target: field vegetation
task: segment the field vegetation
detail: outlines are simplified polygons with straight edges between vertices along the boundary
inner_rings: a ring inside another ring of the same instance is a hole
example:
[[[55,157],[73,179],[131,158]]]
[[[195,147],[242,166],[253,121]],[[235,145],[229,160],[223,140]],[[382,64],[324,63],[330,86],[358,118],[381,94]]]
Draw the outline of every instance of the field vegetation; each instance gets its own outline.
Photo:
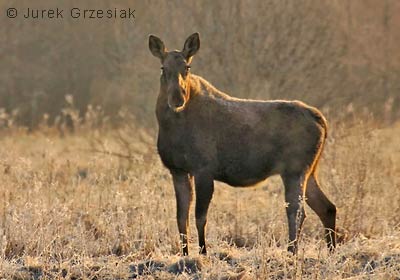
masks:
[[[83,127],[74,133],[60,137],[58,130],[44,128],[34,133],[13,129],[2,133],[0,161],[1,168],[0,213],[1,220],[0,245],[0,277],[7,279],[124,279],[138,277],[149,279],[283,279],[291,278],[318,279],[341,279],[351,277],[382,279],[398,279],[400,275],[400,219],[399,166],[400,152],[395,135],[400,134],[400,123],[381,128],[371,121],[349,124],[331,123],[330,136],[320,166],[319,174],[323,187],[338,207],[338,225],[342,241],[335,253],[328,255],[322,234],[323,229],[316,215],[308,208],[298,256],[292,256],[286,252],[287,226],[282,182],[274,177],[255,188],[237,189],[218,183],[211,206],[208,225],[209,257],[200,257],[197,253],[197,237],[192,215],[190,257],[179,257],[179,241],[175,216],[175,200],[170,176],[159,160],[154,147],[154,132],[130,125],[117,130],[103,129],[89,130]]]

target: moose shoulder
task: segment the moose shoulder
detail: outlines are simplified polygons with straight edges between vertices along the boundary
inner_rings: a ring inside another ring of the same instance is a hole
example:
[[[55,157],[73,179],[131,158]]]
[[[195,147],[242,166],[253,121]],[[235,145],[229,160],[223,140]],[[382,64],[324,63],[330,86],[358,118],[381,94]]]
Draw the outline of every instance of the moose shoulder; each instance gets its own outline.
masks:
[[[162,61],[162,71],[160,82],[160,90],[157,102],[156,113],[159,125],[158,150],[162,161],[172,174],[177,202],[177,219],[184,254],[188,254],[187,238],[188,216],[194,185],[196,192],[196,205],[195,213],[201,253],[206,253],[205,238],[205,228],[208,208],[213,194],[214,180],[222,181],[233,186],[249,186],[259,182],[274,174],[278,174],[282,177],[285,188],[285,199],[288,204],[287,213],[289,224],[289,250],[293,252],[297,251],[297,241],[305,215],[301,200],[305,196],[310,207],[317,213],[326,229],[326,238],[329,248],[335,247],[335,231],[336,209],[320,189],[315,173],[318,160],[321,154],[327,133],[326,120],[318,110],[298,101],[260,101],[234,98],[218,90],[204,79],[190,73],[190,61],[200,46],[199,33],[194,33],[186,40],[183,50],[168,52],[160,39],[151,35],[149,39],[149,47],[152,53]]]

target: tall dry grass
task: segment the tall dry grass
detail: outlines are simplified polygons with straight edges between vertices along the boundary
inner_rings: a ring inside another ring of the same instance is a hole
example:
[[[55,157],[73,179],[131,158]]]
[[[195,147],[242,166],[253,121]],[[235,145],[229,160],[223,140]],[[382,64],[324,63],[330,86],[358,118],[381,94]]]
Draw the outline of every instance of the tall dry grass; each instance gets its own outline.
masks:
[[[286,252],[287,226],[282,184],[279,178],[272,178],[257,188],[235,189],[218,182],[210,210],[207,237],[211,253],[206,257],[197,256],[197,236],[192,215],[190,231],[190,257],[179,257],[179,241],[175,215],[175,199],[169,173],[162,167],[155,150],[155,133],[130,125],[119,130],[95,130],[77,129],[76,133],[60,137],[58,131],[46,129],[30,134],[16,128],[0,133],[0,279],[126,279],[130,278],[159,279],[339,279],[347,278],[400,279],[400,218],[399,167],[400,151],[397,143],[400,130],[400,123],[382,129],[372,121],[346,123],[331,123],[328,143],[324,152],[319,171],[323,188],[338,207],[338,224],[344,241],[331,256],[327,252],[322,234],[323,228],[317,217],[309,208],[298,255],[293,257]]]

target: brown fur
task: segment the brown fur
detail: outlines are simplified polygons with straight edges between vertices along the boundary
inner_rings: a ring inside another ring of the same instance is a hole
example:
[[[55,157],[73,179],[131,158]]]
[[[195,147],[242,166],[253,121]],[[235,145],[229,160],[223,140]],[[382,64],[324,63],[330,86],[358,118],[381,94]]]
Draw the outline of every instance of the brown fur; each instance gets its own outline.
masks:
[[[243,187],[255,184],[272,175],[278,174],[282,177],[285,187],[285,199],[288,204],[287,211],[289,223],[289,250],[296,253],[298,236],[305,216],[302,200],[305,194],[307,203],[318,214],[326,229],[326,239],[330,248],[335,247],[335,230],[336,208],[326,197],[321,190],[315,175],[315,171],[327,134],[326,120],[318,110],[299,101],[260,101],[234,98],[218,90],[201,77],[191,74],[188,67],[193,56],[200,47],[199,34],[195,33],[187,39],[182,52],[176,51],[168,52],[160,39],[151,35],[149,39],[149,47],[152,53],[161,60],[163,71],[160,80],[161,84],[156,109],[156,113],[159,125],[158,150],[162,161],[172,174],[177,200],[177,218],[184,254],[188,254],[187,239],[188,214],[194,185],[196,192],[196,224],[199,235],[200,252],[205,254],[205,227],[208,208],[213,193],[214,179],[234,186]]]

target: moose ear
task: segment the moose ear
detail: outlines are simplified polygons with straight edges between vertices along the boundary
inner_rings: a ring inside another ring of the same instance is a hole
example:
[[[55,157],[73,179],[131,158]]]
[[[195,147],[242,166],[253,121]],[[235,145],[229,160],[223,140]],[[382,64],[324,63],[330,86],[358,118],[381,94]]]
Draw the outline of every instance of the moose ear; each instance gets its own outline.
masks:
[[[182,52],[185,58],[189,63],[190,61],[192,56],[193,56],[196,54],[200,47],[200,42],[199,33],[196,32],[188,37],[185,42],[184,45],[183,51]]]
[[[156,57],[160,58],[162,61],[165,56],[166,52],[166,49],[162,40],[157,37],[153,35],[150,35],[149,38],[149,48],[152,54]]]

